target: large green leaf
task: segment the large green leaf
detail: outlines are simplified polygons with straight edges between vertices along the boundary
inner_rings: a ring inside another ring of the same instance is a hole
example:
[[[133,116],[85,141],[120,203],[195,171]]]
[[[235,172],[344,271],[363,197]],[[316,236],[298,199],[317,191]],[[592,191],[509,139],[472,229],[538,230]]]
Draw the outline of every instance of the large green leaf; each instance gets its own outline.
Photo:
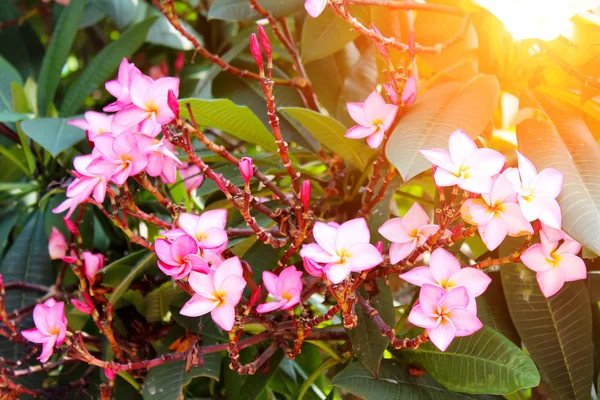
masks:
[[[350,25],[327,8],[318,18],[307,18],[304,23],[301,36],[301,59],[306,63],[329,56],[344,48],[350,42],[359,36],[359,33],[350,29]],[[369,13],[369,8],[360,6],[354,6],[349,8],[353,15],[364,23],[368,23]]]
[[[592,318],[587,290],[584,283],[580,281],[567,283],[558,293],[550,298],[545,298],[539,289],[535,273],[521,264],[506,264],[501,267],[502,280],[505,294],[512,319],[525,346],[536,363],[545,382],[549,384],[558,399],[588,399],[591,394],[593,366]]]
[[[153,252],[149,252],[144,256],[143,256],[123,279],[115,288],[113,292],[110,297],[111,303],[116,304],[117,302],[129,287],[134,280],[138,277],[148,268],[157,261]]]
[[[145,36],[156,19],[155,17],[151,17],[138,24],[133,25],[123,32],[117,41],[110,44],[100,51],[77,78],[65,95],[59,112],[63,116],[70,116],[76,112],[86,97],[94,90],[110,78],[118,68],[122,59],[130,56],[138,50],[144,42]]]
[[[2,118],[2,122],[8,121],[7,116],[13,109],[13,105],[11,83],[15,82],[22,86],[22,79],[19,73],[4,57],[0,56],[0,118]]]
[[[85,139],[85,133],[79,128],[69,125],[67,119],[59,118],[40,118],[36,119],[22,121],[20,126],[23,133],[33,140],[55,157],[64,150],[69,148],[81,140]]]
[[[46,52],[42,65],[38,82],[37,93],[37,99],[38,109],[41,116],[46,116],[49,106],[52,102],[60,80],[63,67],[66,62],[78,29],[86,0],[72,0],[69,4],[61,13],[52,33],[52,38]]]
[[[373,150],[363,143],[357,140],[344,138],[347,129],[336,120],[313,111],[303,108],[289,107],[283,107],[278,110],[291,122],[295,120],[300,124],[325,147],[342,157],[343,159],[361,170],[367,167],[368,161],[373,154]]]
[[[207,377],[212,379],[219,380],[221,359],[222,357],[220,353],[213,353],[204,355],[204,365],[201,367],[192,367],[189,373],[185,372],[186,360],[168,362],[151,369],[145,379],[142,389],[143,399],[179,400],[183,398],[183,389],[190,383],[193,378],[202,377]]]
[[[430,343],[425,344],[414,350],[405,350],[400,353],[408,362],[420,365],[438,382],[450,390],[474,394],[511,394],[518,390],[537,386],[540,380],[540,376],[533,361],[518,347],[501,334],[490,328],[484,327],[471,336],[456,338],[445,352],[441,352]]]
[[[355,355],[369,372],[375,376],[379,373],[380,364],[382,360],[383,354],[389,344],[389,339],[381,334],[381,332],[377,325],[372,321],[367,312],[357,304],[356,309],[356,315],[358,319],[358,324],[354,329],[346,331],[350,338]],[[395,324],[395,316],[392,295],[390,289],[382,279],[378,283],[379,292],[376,297],[371,298],[371,305],[378,311],[380,316],[388,325],[393,327]],[[365,290],[358,290],[362,297],[366,295]]]
[[[121,29],[130,24],[135,19],[136,15],[144,14],[147,4],[138,0],[94,0],[94,5],[105,13],[114,21],[117,26]]]
[[[431,167],[431,163],[420,154],[420,150],[432,148],[448,148],[448,140],[451,133],[458,129],[463,129],[470,137],[475,138],[480,135],[488,124],[498,103],[499,95],[499,85],[496,77],[491,75],[479,75],[466,82],[452,82],[441,84],[422,94],[400,121],[393,132],[386,147],[386,155],[389,161],[397,168],[404,180],[408,180]]]
[[[386,358],[381,364],[378,378],[372,376],[370,372],[359,362],[354,363],[347,367],[333,378],[331,384],[347,391],[363,399],[384,400],[402,400],[406,399],[417,400],[449,400],[482,399],[482,396],[451,392],[446,389],[428,375],[416,376],[411,375],[408,370],[408,365],[404,365]]]
[[[150,11],[150,15],[155,15],[159,16],[158,20],[154,23],[148,32],[146,39],[147,42],[168,47],[179,50],[190,50],[194,49],[194,45],[177,30],[172,25],[165,16],[159,13],[156,9],[152,8]],[[194,28],[184,21],[180,21],[180,23],[186,31],[196,39],[200,43],[202,43],[202,38],[196,31]]]
[[[535,108],[546,113],[547,118],[526,119],[517,126],[517,136],[520,151],[532,161],[539,170],[549,167],[556,168],[564,174],[564,182],[562,191],[558,198],[563,217],[563,229],[574,238],[596,253],[600,253],[600,235],[597,234],[600,223],[600,176],[597,172],[600,168],[600,149],[589,129],[582,118],[564,109],[542,95],[538,96],[539,103],[528,91],[521,96],[520,104],[522,108]]]
[[[186,105],[190,104],[196,122],[200,125],[220,129],[246,142],[258,145],[271,152],[276,153],[278,148],[272,135],[265,127],[257,116],[246,106],[239,106],[226,99],[211,100],[191,99],[179,100],[182,118],[190,118]]]
[[[488,273],[492,281],[486,290],[485,293],[477,298],[477,315],[484,325],[493,328],[517,345],[520,345],[520,338],[512,321],[510,315],[502,287],[500,273],[497,271]]]
[[[261,18],[260,14],[250,8],[249,0],[215,0],[210,7],[208,15],[208,19],[220,19],[230,21],[253,20]],[[271,14],[277,18],[287,16],[301,10],[305,0],[260,0],[260,4],[266,9],[271,12]]]

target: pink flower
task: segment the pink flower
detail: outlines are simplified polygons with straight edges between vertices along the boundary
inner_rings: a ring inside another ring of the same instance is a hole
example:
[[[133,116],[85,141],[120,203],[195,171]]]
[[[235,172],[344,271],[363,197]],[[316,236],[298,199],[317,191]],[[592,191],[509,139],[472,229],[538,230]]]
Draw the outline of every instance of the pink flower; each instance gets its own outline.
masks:
[[[541,225],[541,232],[545,234],[547,239],[552,242],[557,242],[564,239],[566,240],[570,240],[574,241],[574,239],[572,238],[563,231],[562,230],[553,228],[548,225],[547,225],[542,222]]]
[[[469,302],[469,295],[465,287],[458,287],[448,292],[439,287],[427,284],[423,284],[419,297],[419,304],[415,305],[409,315],[408,320],[415,326],[425,328],[432,343],[441,351],[445,351],[455,337],[460,337],[472,335],[482,327],[482,323],[475,314],[466,308]]]
[[[60,213],[69,208],[65,218],[69,218],[79,204],[86,201],[91,195],[96,202],[102,203],[105,197],[107,184],[110,178],[111,172],[102,171],[98,174],[91,173],[88,169],[95,157],[93,154],[79,156],[74,158],[73,164],[75,168],[74,174],[77,178],[68,186],[66,193],[68,198],[53,210],[54,213]]]
[[[562,221],[560,208],[556,198],[559,194],[562,188],[563,182],[563,174],[558,170],[551,168],[545,168],[538,174],[536,169],[529,159],[517,151],[518,159],[518,170],[514,168],[509,169],[507,173],[507,178],[513,185],[518,194],[518,202],[525,217],[528,221],[533,221],[537,219],[551,227],[557,229],[561,228]]]
[[[56,302],[52,297],[43,303],[35,306],[33,313],[33,319],[35,324],[35,328],[28,329],[21,332],[24,337],[31,342],[42,344],[42,352],[37,359],[43,363],[49,360],[53,352],[54,345],[59,346],[65,341],[67,326],[67,320],[65,315],[63,302]]]
[[[321,222],[316,223],[313,230],[313,235],[317,243],[304,246],[300,253],[301,257],[309,259],[316,263],[325,263],[323,270],[330,281],[335,284],[342,282],[353,272],[358,272],[371,269],[381,263],[383,259],[376,247],[369,243],[370,239],[370,233],[366,221],[362,218],[358,218],[346,222],[338,226]]]
[[[284,310],[291,308],[300,302],[300,296],[302,292],[303,285],[302,280],[302,271],[297,271],[294,265],[283,270],[278,276],[268,271],[264,271],[262,275],[264,284],[269,293],[276,301],[260,304],[256,309],[258,313],[266,313],[277,309]]]
[[[421,154],[437,166],[434,176],[435,184],[441,187],[457,185],[464,190],[474,193],[490,193],[492,184],[492,176],[500,172],[504,165],[506,160],[504,156],[496,151],[486,148],[478,149],[473,140],[463,130],[457,130],[449,138],[449,152],[443,149],[435,149],[421,150]]]
[[[382,96],[374,90],[363,103],[355,103],[351,102],[347,103],[347,108],[350,115],[354,121],[359,124],[349,129],[345,135],[346,138],[357,139],[367,137],[367,143],[372,148],[378,148],[383,140],[385,132],[391,127],[396,116],[398,106],[391,104],[386,104]]]
[[[466,200],[460,210],[462,218],[470,224],[477,226],[481,237],[489,250],[493,250],[497,248],[507,235],[515,237],[533,234],[533,229],[531,225],[525,218],[517,202],[517,195],[512,186],[506,178],[505,172],[494,181],[490,195],[483,194],[481,198]]]
[[[53,226],[51,233],[49,237],[48,248],[50,256],[52,260],[62,259],[66,254],[67,249],[68,245],[64,236],[57,228]]]
[[[216,270],[212,270],[206,275],[194,272],[190,274],[189,283],[196,294],[183,306],[180,312],[183,315],[193,317],[204,315],[210,312],[212,320],[223,329],[229,331],[233,328],[235,321],[235,308],[242,296],[246,283],[243,277],[243,270],[238,256],[224,260]]]
[[[402,95],[402,102],[405,107],[409,106],[413,104],[416,98],[417,88],[417,79],[415,76],[411,76],[406,82]]]
[[[84,114],[85,119],[78,119],[69,121],[68,124],[85,130],[89,140],[93,142],[97,136],[111,132],[113,128],[111,128],[114,115],[107,115],[102,113],[91,111],[89,111]]]
[[[248,186],[250,181],[253,176],[253,166],[252,159],[248,157],[243,157],[239,162],[239,167],[241,175],[244,181],[246,186]]]
[[[536,272],[536,277],[541,290],[545,297],[550,297],[557,293],[563,286],[565,282],[580,280],[588,278],[585,263],[580,257],[576,256],[581,249],[581,244],[574,241],[569,238],[565,239],[559,247],[558,242],[549,240],[545,233],[541,231],[540,235],[541,243],[535,244],[528,248],[520,257],[522,262],[530,269]]]
[[[160,238],[155,241],[155,252],[159,259],[158,264],[159,268],[167,275],[171,276],[175,279],[182,279],[190,274],[191,271],[197,271],[205,274],[209,272],[209,267],[206,261],[198,255],[198,245],[194,239],[188,235],[183,235],[171,242],[164,239]]]
[[[227,218],[227,212],[224,208],[206,211],[199,215],[188,213],[183,213],[179,216],[178,223],[181,228],[165,232],[166,238],[174,238],[184,234],[188,235],[195,239],[200,248],[219,255],[226,247],[228,242],[228,238],[225,229]]]
[[[307,273],[313,276],[321,278],[324,276],[323,267],[325,266],[318,263],[307,257],[302,258],[304,268]],[[320,245],[316,244],[309,244],[304,246],[303,248],[309,248],[305,251],[310,251],[310,247],[315,247],[315,251],[321,251]]]
[[[143,135],[136,136],[138,146],[146,155],[148,160],[148,164],[145,169],[148,175],[154,177],[160,177],[162,181],[172,184],[176,182],[177,165],[182,163],[173,152],[174,146],[163,138],[159,140]]]
[[[90,283],[93,283],[94,281],[95,274],[104,267],[104,255],[100,254],[94,254],[88,251],[84,251],[82,254],[84,262],[84,271],[85,275]]]
[[[134,76],[143,74],[135,66],[133,63],[129,63],[126,58],[123,58],[118,71],[118,79],[106,82],[105,87],[110,94],[117,98],[117,101],[110,104],[104,108],[104,111],[109,112],[113,112],[118,111],[131,104],[131,100],[130,87]]]
[[[88,166],[88,171],[94,174],[109,174],[112,182],[120,186],[126,181],[128,177],[137,175],[144,170],[148,164],[148,157],[139,149],[135,134],[126,132],[116,137],[105,135],[98,137],[95,142],[95,148],[102,157],[97,158]]]
[[[307,12],[311,17],[316,18],[322,13],[325,8],[327,4],[327,0],[306,0],[304,4],[304,6]]]
[[[190,193],[195,190],[203,184],[204,178],[199,167],[194,164],[188,165],[186,162],[179,167],[179,172],[184,184],[184,186],[187,192]]]
[[[451,290],[457,287],[464,287],[467,291],[470,299],[466,307],[467,309],[476,314],[477,310],[475,298],[483,294],[491,282],[491,279],[484,273],[472,267],[467,267],[461,268],[460,264],[454,256],[444,249],[438,248],[432,252],[429,267],[423,266],[414,268],[406,273],[400,275],[400,278],[408,282],[417,286],[421,286],[425,284],[437,286],[447,291]]]
[[[435,234],[439,230],[439,226],[430,223],[430,219],[419,204],[414,203],[403,218],[394,218],[387,221],[379,228],[379,233],[384,237],[392,242],[389,250],[390,262],[396,264],[411,254],[417,246],[423,245],[431,235]]]
[[[137,74],[133,76],[130,89],[132,104],[121,110],[116,114],[114,122],[119,125],[125,127],[138,127],[136,131],[142,132],[154,137],[160,133],[162,125],[170,123],[175,117],[174,113],[169,106],[168,94],[170,89],[177,97],[179,94],[179,79],[169,77],[161,78],[154,81],[149,77],[141,74]]]

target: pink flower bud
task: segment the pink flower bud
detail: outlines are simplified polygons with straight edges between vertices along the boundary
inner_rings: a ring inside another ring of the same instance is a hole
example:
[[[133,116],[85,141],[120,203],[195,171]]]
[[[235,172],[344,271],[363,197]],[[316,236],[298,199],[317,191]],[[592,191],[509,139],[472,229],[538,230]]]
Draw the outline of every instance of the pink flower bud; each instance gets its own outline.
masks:
[[[74,307],[79,311],[85,314],[90,315],[92,312],[92,307],[85,303],[77,299],[71,299],[71,302]]]
[[[302,184],[301,191],[301,199],[303,206],[305,210],[308,210],[310,206],[311,192],[311,185],[309,180],[304,180]]]
[[[64,217],[66,218],[63,218],[63,221],[65,225],[71,234],[76,235],[74,236],[79,236],[80,233],[76,224],[68,218]]]
[[[254,306],[258,300],[260,296],[261,288],[260,284],[259,286],[255,287],[257,288],[252,292],[249,302],[248,307],[250,308]]]
[[[414,103],[416,98],[417,86],[417,80],[415,76],[411,76],[406,82],[402,95],[402,102],[405,106],[409,106]]]
[[[383,254],[383,243],[382,241],[378,241],[375,246],[380,253]]]
[[[251,53],[254,58],[257,65],[260,71],[263,71],[264,69],[262,50],[258,40],[256,34],[252,33],[250,39],[250,49]]]
[[[0,276],[0,287],[3,287],[3,278],[1,273]]]
[[[78,260],[79,259],[75,256],[64,256],[63,258],[62,256],[62,261],[63,261],[69,264],[76,264]]]
[[[56,227],[52,227],[52,231],[49,238],[48,248],[51,260],[62,259],[66,254],[67,248],[67,244],[66,240],[64,236]]]
[[[175,74],[179,74],[183,67],[185,62],[185,57],[183,52],[179,52],[177,56],[174,64],[174,68]]]
[[[391,103],[396,104],[397,104],[397,95],[393,85],[389,84],[384,84],[383,86],[389,99],[390,99]]]
[[[179,118],[179,105],[177,99],[177,95],[176,97],[175,93],[171,90],[168,91],[167,102],[169,107],[171,111],[172,111],[176,118]]]
[[[95,275],[99,270],[103,268],[104,264],[104,256],[101,254],[93,254],[88,251],[82,253],[84,261],[84,272],[89,282],[92,283]]]
[[[252,159],[248,157],[243,157],[239,162],[239,167],[241,175],[244,180],[245,184],[248,185],[253,175],[253,166]]]
[[[104,371],[104,373],[107,379],[108,379],[111,381],[113,381],[116,377],[116,372],[113,370],[109,368],[105,368]]]
[[[389,58],[389,53],[387,48],[388,47],[379,42],[380,41],[375,40],[375,45],[377,49],[384,58],[387,59]],[[377,33],[379,35],[381,35],[381,33],[377,27],[373,24],[372,23],[371,28],[371,29]]]
[[[268,59],[271,60],[272,56],[272,50],[270,42],[266,32],[263,26],[259,24],[257,26],[259,35],[259,39]]]

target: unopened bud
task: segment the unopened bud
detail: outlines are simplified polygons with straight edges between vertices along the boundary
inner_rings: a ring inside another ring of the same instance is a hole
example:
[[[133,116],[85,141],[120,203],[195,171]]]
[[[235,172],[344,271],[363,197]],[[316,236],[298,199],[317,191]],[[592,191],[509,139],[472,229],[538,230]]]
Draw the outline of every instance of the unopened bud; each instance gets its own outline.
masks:
[[[114,380],[116,376],[116,372],[113,370],[109,368],[105,368],[104,371],[104,373],[107,379],[108,379],[111,381],[113,381]]]
[[[391,103],[396,104],[397,104],[397,95],[393,85],[391,84],[384,84],[383,86],[389,98]]]
[[[185,59],[184,53],[183,52],[179,52],[175,60],[174,67],[175,74],[179,74],[179,73],[182,69],[184,65]]]
[[[247,157],[243,157],[239,162],[239,167],[241,175],[245,183],[245,185],[248,185],[253,175],[253,163],[251,158]]]
[[[254,306],[259,299],[261,290],[261,285],[257,286],[255,290],[253,291],[249,300],[248,307],[251,308]]]
[[[62,259],[66,254],[67,248],[67,244],[66,240],[64,236],[56,227],[52,227],[51,233],[49,237],[48,248],[51,260]]]
[[[93,308],[87,304],[77,299],[71,299],[71,302],[74,307],[79,311],[85,314],[90,315],[92,312]]]
[[[374,42],[377,49],[380,53],[385,59],[389,59],[389,53],[386,45],[383,44],[376,39]],[[378,28],[373,24],[371,26],[372,30],[376,32],[379,36],[383,36],[382,35]]]
[[[169,107],[175,116],[175,118],[179,118],[179,105],[177,99],[177,98],[172,90],[168,90],[167,102]]]
[[[382,241],[378,241],[375,246],[380,253],[382,254],[383,252],[383,243]]]
[[[257,26],[258,30],[259,36],[258,35],[261,44],[266,54],[268,60],[270,65],[272,58],[272,50],[270,42],[266,32],[263,26],[259,24]]]
[[[406,82],[402,95],[402,102],[405,106],[409,106],[414,103],[416,98],[417,88],[417,80],[415,76],[411,76]]]
[[[252,33],[250,39],[250,50],[253,57],[261,73],[261,75],[264,74],[264,68],[262,50],[258,40],[256,34]]]
[[[305,210],[309,210],[311,197],[311,185],[309,180],[304,180],[302,184],[301,191],[301,199],[304,209]]]
[[[64,217],[63,220],[65,225],[71,234],[76,235],[74,236],[79,236],[79,231],[77,225],[72,221],[68,218]]]
[[[78,260],[79,259],[75,256],[66,256],[62,258],[62,262],[63,261],[69,264],[77,264]]]

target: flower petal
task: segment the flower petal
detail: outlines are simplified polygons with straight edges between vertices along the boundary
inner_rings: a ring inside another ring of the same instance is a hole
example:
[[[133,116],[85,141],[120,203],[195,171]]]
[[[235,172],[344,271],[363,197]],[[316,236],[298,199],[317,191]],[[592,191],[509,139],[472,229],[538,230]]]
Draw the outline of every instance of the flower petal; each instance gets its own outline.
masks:
[[[322,13],[327,4],[327,0],[306,0],[304,4],[304,6],[307,12],[311,17],[316,18]]]
[[[464,130],[459,129],[452,133],[449,138],[449,151],[454,165],[462,165],[471,155],[475,153],[478,149],[475,143],[472,138],[463,131]]]
[[[243,291],[246,286],[246,281],[242,276],[232,275],[224,280],[220,286],[220,290],[226,294],[227,298],[227,302],[234,306],[238,304],[242,296]]]
[[[521,262],[528,268],[534,271],[539,272],[546,271],[552,268],[552,265],[547,258],[541,244],[534,244],[523,252],[520,257]]]
[[[347,264],[347,263],[342,264],[334,263],[329,264],[323,269],[327,277],[331,282],[335,284],[339,283],[343,281],[350,275],[351,271]]]
[[[410,312],[408,319],[409,322],[416,326],[424,328],[435,328],[438,324],[438,318],[425,313],[420,305],[415,305]]]
[[[585,262],[581,258],[574,255],[568,254],[563,254],[560,259],[559,266],[563,270],[565,282],[569,282],[578,280],[582,280],[587,278],[587,272]]]
[[[403,274],[399,275],[400,278],[412,284],[417,286],[421,286],[424,284],[438,285],[431,272],[430,268],[425,266],[420,266],[422,267],[417,267]]]
[[[482,169],[490,177],[499,173],[506,163],[506,159],[504,155],[494,150],[487,148],[481,148],[476,151],[470,156],[466,162],[467,165],[474,169]]]
[[[368,243],[370,240],[370,232],[367,224],[364,218],[356,218],[343,223],[339,228],[337,232],[336,249],[337,251],[348,250],[355,245],[359,243]]]
[[[367,120],[372,121],[378,118],[379,114],[379,110],[387,104],[384,99],[377,91],[373,91],[367,98],[364,103],[364,107],[366,118]]]
[[[465,287],[470,294],[477,297],[484,293],[492,280],[487,274],[473,267],[466,267],[463,268],[452,276],[448,283],[452,287]]]
[[[53,354],[54,346],[56,342],[56,336],[49,336],[46,341],[43,342],[42,347],[42,351],[39,357],[37,357],[38,360],[43,363],[47,362],[52,355]]]
[[[467,199],[463,204],[460,209],[461,217],[468,223],[475,226],[484,225],[489,222],[492,218],[494,214],[490,209],[487,203],[481,198],[477,198],[473,199]]]
[[[408,231],[416,230],[420,230],[424,225],[430,224],[430,219],[427,214],[419,204],[415,202],[407,212],[402,220],[403,225],[407,228]]]
[[[545,197],[556,198],[560,193],[563,185],[563,181],[564,177],[563,173],[553,168],[545,168],[538,175],[534,185],[536,194]]]
[[[446,250],[441,248],[438,248],[431,253],[430,262],[430,269],[435,280],[441,285],[445,285],[453,275],[461,269],[460,263],[458,261],[453,255]]]
[[[358,124],[364,127],[370,127],[372,124],[366,117],[364,110],[364,103],[354,102],[347,102],[347,110],[353,120]]]
[[[507,223],[501,215],[495,215],[491,220],[484,224],[478,226],[478,230],[482,239],[486,246],[490,251],[495,250],[502,242],[506,237],[508,232]]]
[[[319,245],[315,243],[310,243],[312,244],[304,245],[300,253],[301,257],[306,258],[318,263],[327,263],[334,262],[337,258],[326,252]]]
[[[268,271],[264,271],[262,275],[263,284],[269,293],[273,296],[280,299],[281,297],[278,288],[279,279],[278,276]]]
[[[426,314],[433,315],[437,315],[437,311],[438,305],[442,299],[446,296],[447,292],[441,287],[428,284],[423,284],[419,296],[419,303],[421,307]]]
[[[539,198],[537,202],[541,207],[538,219],[542,222],[551,227],[556,229],[560,229],[562,225],[562,219],[560,207],[557,201],[551,198],[546,197],[544,198]]]
[[[434,174],[434,180],[437,186],[444,187],[452,186],[462,181],[462,180],[457,177],[453,174],[447,170],[443,168],[437,168]]]
[[[324,251],[332,255],[336,254],[337,247],[336,240],[337,242],[338,229],[328,224],[318,221],[320,222],[316,222],[313,231],[313,235],[316,241]]]
[[[445,150],[441,149],[426,149],[419,152],[428,160],[433,164],[444,169],[448,171],[454,171],[456,168],[449,153]]]
[[[428,328],[427,331],[429,337],[432,343],[441,351],[445,351],[456,336],[454,328],[451,322],[444,320],[435,328]]]
[[[350,255],[346,262],[350,271],[357,272],[367,270],[376,266],[383,262],[383,258],[381,254],[377,249],[377,248],[369,243],[358,243],[349,248]]]
[[[196,317],[207,314],[213,310],[217,305],[218,301],[210,299],[205,298],[197,294],[194,294],[191,299],[184,304],[180,311],[180,314],[185,316],[192,317]]]
[[[198,294],[208,299],[215,300],[214,293],[215,293],[214,278],[213,276],[197,272],[190,272],[188,282],[194,291]]]
[[[384,138],[384,133],[386,132],[382,129],[377,129],[376,131],[367,138],[367,144],[373,149],[377,149],[381,144]]]
[[[216,308],[211,311],[211,316],[214,322],[221,327],[224,331],[229,331],[233,328],[235,321],[235,307],[227,302]]]
[[[543,294],[547,298],[552,296],[558,292],[563,286],[565,282],[565,274],[562,268],[551,268],[547,270],[542,272],[538,272],[536,276],[538,283]]]
[[[491,190],[492,180],[490,176],[487,172],[482,169],[473,168],[469,170],[465,177],[461,179],[458,179],[457,183],[459,187],[468,192],[481,194],[482,193],[490,193]]]
[[[450,318],[454,326],[455,333],[456,337],[460,337],[467,336],[471,335],[479,330],[483,326],[482,323],[477,316],[473,313],[467,310],[463,309],[455,309],[451,311],[451,316]]]
[[[227,209],[216,209],[203,212],[199,218],[199,225],[207,230],[212,227],[215,227],[223,229],[226,227],[227,219]]]
[[[414,251],[417,246],[417,240],[412,241],[407,243],[392,243],[389,249],[390,261],[393,265],[403,260],[407,257]]]
[[[528,235],[533,234],[533,229],[531,225],[524,216],[519,205],[515,203],[504,203],[501,209],[502,215],[507,224],[507,229],[508,235],[515,237]]]
[[[367,127],[364,127],[360,125],[357,125],[352,127],[348,130],[344,136],[347,138],[352,139],[359,139],[367,137],[371,135],[377,131],[379,129],[376,127],[371,126]]]
[[[233,257],[227,259],[220,264],[216,270],[214,277],[214,284],[216,289],[219,290],[222,286],[223,282],[230,276],[236,276],[243,277],[243,269],[239,257]]]
[[[48,338],[49,336],[43,333],[39,330],[36,328],[30,328],[32,329],[28,329],[21,331],[22,336],[26,338],[29,341],[35,343],[41,343],[45,342]]]
[[[462,286],[451,289],[439,302],[440,306],[443,306],[447,309],[466,308],[470,301],[468,292],[466,288]]]
[[[387,131],[391,126],[396,116],[398,110],[398,106],[391,104],[384,104],[375,111],[373,115],[376,120],[381,120],[382,122],[383,131]]]
[[[403,218],[394,218],[385,222],[377,231],[386,239],[394,243],[408,243],[413,241],[414,239],[410,234],[410,233],[403,223]]]
[[[287,300],[283,300],[270,302],[258,305],[256,309],[257,313],[265,313],[273,311],[277,309],[278,309],[286,304]]]
[[[183,235],[175,240],[171,245],[171,252],[173,259],[179,262],[186,256],[190,254],[196,254],[198,251],[198,246],[195,240],[191,236],[187,235]]]

